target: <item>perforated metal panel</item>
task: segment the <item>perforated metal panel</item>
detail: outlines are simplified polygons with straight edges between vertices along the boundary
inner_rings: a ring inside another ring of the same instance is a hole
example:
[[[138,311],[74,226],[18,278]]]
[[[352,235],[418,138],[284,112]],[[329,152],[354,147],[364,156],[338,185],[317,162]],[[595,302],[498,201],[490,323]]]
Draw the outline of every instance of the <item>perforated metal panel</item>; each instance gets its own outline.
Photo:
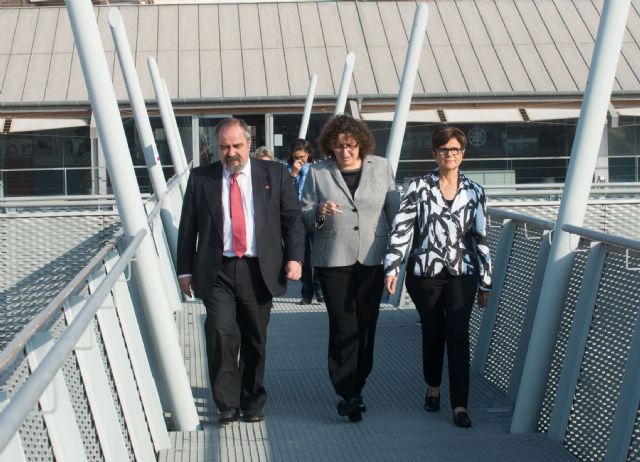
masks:
[[[565,447],[582,461],[603,461],[619,394],[620,387],[628,357],[631,339],[638,312],[640,296],[640,273],[625,270],[624,255],[613,249],[608,250],[588,337],[564,442]],[[640,265],[639,258],[631,262],[635,267]]]
[[[112,398],[120,424],[121,429],[129,455],[130,460],[135,460],[133,450],[129,433],[127,429],[126,423],[122,409],[117,393],[113,377],[107,361],[107,357],[104,344],[100,330],[96,322],[94,322],[94,331],[97,341],[98,347],[105,371],[107,371],[107,375],[112,396]]]
[[[75,416],[81,435],[86,457],[88,462],[95,461],[100,462],[104,460],[94,421],[90,409],[86,392],[75,353],[71,353],[62,369],[65,379],[66,384],[70,394]]]
[[[477,299],[474,303],[471,314],[469,329],[470,353],[470,361],[473,361],[477,341],[481,326],[482,320],[484,313],[484,309],[478,308]],[[487,237],[492,259],[495,259],[496,252],[499,242],[501,229],[501,225],[492,224],[492,226],[487,226]]]
[[[506,392],[508,388],[512,368],[515,363],[518,345],[524,319],[543,230],[528,225],[526,236],[523,226],[519,224],[516,228],[515,236],[509,259],[505,280],[496,315],[496,319],[489,349],[484,375],[501,389]]]
[[[0,304],[3,308],[0,326],[0,349],[53,298],[114,234],[119,227],[117,223],[118,218],[113,216],[75,216],[41,217],[25,214],[24,217],[8,218],[0,217],[0,269],[2,273],[0,280]]]
[[[634,462],[640,460],[640,408],[637,414],[633,432],[630,445],[629,451],[627,459],[628,462]]]
[[[19,433],[26,459],[31,462],[50,462],[54,460],[51,444],[49,439],[42,414],[39,411],[38,405],[36,404],[26,418],[19,430]],[[11,396],[15,393],[17,389],[25,383],[29,375],[29,368],[27,363],[26,356],[23,356],[17,367],[6,380],[2,384],[2,390]]]
[[[561,322],[559,330],[554,347],[552,360],[550,368],[537,428],[541,432],[546,432],[549,427],[552,410],[563,363],[564,362],[570,333],[576,309],[576,305],[588,254],[587,252],[580,252],[575,255],[568,289],[564,304]]]

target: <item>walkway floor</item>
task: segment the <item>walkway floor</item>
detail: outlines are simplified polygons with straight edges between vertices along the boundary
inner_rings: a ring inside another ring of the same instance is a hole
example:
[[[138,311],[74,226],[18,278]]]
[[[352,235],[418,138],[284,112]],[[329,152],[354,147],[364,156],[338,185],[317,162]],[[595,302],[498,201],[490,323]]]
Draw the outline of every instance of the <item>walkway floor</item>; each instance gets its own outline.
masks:
[[[161,461],[419,461],[570,461],[575,460],[566,450],[543,435],[508,435],[511,410],[500,391],[480,376],[472,376],[469,411],[473,421],[473,428],[461,429],[454,426],[449,410],[446,371],[443,383],[442,409],[438,413],[428,414],[422,408],[425,390],[422,378],[420,354],[420,329],[415,310],[384,306],[379,319],[374,370],[363,393],[368,409],[360,423],[352,424],[345,418],[338,416],[335,407],[337,400],[329,380],[326,366],[327,318],[323,304],[297,306],[299,287],[294,285],[287,296],[276,300],[269,327],[266,385],[269,396],[264,422],[254,424],[240,423],[219,427],[208,387],[202,331],[204,308],[200,303],[185,303],[183,312],[178,314],[178,323],[186,362],[204,429],[199,432],[171,432],[175,447],[159,455]]]

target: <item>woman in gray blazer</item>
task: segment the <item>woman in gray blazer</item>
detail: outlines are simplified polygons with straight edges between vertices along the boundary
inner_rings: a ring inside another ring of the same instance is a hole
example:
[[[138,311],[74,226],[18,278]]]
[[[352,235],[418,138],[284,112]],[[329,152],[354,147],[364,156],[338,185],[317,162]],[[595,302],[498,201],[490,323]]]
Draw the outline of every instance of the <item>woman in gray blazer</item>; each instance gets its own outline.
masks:
[[[362,390],[372,369],[375,332],[384,280],[382,263],[388,243],[390,229],[400,201],[390,163],[386,159],[372,155],[376,143],[365,123],[344,115],[339,115],[330,119],[323,128],[318,140],[321,151],[332,157],[312,165],[305,181],[302,197],[303,215],[307,228],[315,231],[312,253],[312,262],[321,284],[330,321],[328,357],[329,374],[336,392],[342,398],[337,405],[338,413],[353,422],[360,421],[366,408],[362,399]]]

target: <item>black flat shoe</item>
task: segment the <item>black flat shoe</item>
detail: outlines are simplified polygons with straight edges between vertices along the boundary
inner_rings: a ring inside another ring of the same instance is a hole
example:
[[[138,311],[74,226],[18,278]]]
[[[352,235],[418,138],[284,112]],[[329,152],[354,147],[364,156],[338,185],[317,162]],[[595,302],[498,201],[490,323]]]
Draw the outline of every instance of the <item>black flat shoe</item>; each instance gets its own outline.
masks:
[[[360,422],[362,419],[362,412],[359,410],[355,412],[348,415],[348,418],[349,422],[354,423]]]
[[[263,421],[265,417],[263,413],[259,411],[255,411],[257,412],[244,412],[243,415],[243,421],[249,423],[255,423]]]
[[[360,404],[356,396],[351,398],[342,400],[337,403],[337,411],[340,416],[347,416],[353,414],[357,412],[361,412],[360,409]]]
[[[307,305],[312,303],[312,299],[303,298],[297,303],[300,305]]]
[[[358,400],[360,411],[361,412],[363,413],[367,411],[367,407],[365,403],[363,402],[363,398],[361,394],[360,394],[356,396],[357,401]]]
[[[460,411],[457,413],[454,412],[453,417],[453,421],[455,425],[462,428],[466,428],[471,427],[472,423],[471,419],[466,411]]]
[[[427,396],[425,398],[424,410],[428,412],[437,412],[440,408],[440,398],[439,396],[435,397],[431,397]]]
[[[218,419],[220,425],[226,425],[230,423],[235,422],[239,420],[239,414],[238,409],[233,408],[228,410],[220,411]]]

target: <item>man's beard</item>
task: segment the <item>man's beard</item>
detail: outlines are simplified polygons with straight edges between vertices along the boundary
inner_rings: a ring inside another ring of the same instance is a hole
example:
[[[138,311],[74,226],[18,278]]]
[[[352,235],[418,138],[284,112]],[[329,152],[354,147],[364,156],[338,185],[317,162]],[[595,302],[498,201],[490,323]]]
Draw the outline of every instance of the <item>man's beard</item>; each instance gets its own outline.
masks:
[[[242,170],[244,166],[242,163],[240,156],[237,155],[233,156],[229,156],[224,159],[225,168],[232,174],[240,172]],[[231,165],[232,163],[236,163],[235,165]]]

